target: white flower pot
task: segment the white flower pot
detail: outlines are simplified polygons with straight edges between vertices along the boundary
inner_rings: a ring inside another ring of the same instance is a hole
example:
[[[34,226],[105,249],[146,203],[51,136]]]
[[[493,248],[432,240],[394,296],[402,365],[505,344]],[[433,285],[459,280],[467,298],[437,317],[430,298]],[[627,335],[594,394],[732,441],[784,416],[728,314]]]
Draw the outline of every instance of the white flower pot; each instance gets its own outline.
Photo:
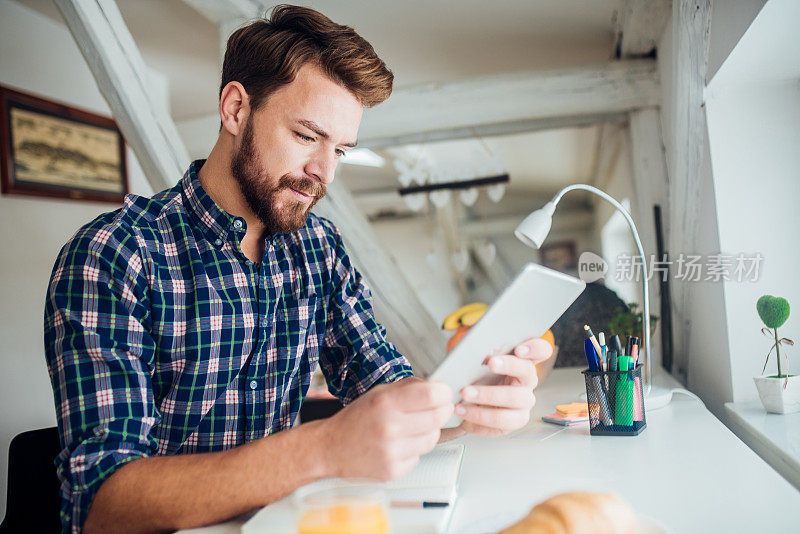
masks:
[[[762,403],[767,412],[783,414],[792,413],[800,411],[800,375],[793,375],[788,378],[788,384],[786,378],[758,377],[754,377],[754,381]]]

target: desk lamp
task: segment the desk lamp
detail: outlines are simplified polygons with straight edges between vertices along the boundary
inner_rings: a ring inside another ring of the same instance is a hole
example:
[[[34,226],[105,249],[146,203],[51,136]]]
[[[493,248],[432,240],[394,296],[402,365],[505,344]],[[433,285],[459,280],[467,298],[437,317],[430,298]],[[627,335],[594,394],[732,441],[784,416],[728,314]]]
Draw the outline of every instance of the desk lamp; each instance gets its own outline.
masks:
[[[532,248],[538,249],[550,231],[552,220],[552,216],[558,203],[567,192],[575,190],[584,190],[592,193],[606,200],[623,215],[632,232],[638,252],[641,257],[643,269],[647,267],[643,248],[637,230],[631,217],[627,210],[611,196],[598,188],[585,184],[572,184],[560,190],[545,206],[533,212],[524,219],[515,230],[516,237]],[[652,409],[664,406],[671,400],[672,392],[664,388],[653,388],[651,381],[651,356],[649,299],[647,273],[642,273],[644,340],[644,352],[646,363],[645,367],[644,392],[650,402],[647,408]]]

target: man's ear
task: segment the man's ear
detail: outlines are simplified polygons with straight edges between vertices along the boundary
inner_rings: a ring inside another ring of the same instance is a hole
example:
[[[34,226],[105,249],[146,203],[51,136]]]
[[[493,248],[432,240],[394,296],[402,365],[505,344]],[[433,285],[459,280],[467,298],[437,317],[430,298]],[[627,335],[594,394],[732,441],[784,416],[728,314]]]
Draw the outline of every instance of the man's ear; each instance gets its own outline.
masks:
[[[240,82],[232,81],[227,84],[223,89],[220,97],[219,110],[222,127],[232,135],[236,136],[243,131],[244,125],[250,113],[249,96]]]

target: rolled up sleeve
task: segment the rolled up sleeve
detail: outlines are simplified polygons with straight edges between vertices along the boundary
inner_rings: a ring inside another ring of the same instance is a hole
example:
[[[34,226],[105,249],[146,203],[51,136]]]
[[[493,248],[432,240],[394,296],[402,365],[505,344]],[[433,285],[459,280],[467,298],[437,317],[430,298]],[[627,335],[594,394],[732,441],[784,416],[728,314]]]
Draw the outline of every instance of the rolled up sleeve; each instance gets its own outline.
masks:
[[[62,450],[55,461],[61,486],[62,506],[62,531],[77,533],[82,529],[92,502],[102,483],[128,461],[156,454],[157,446],[151,429],[161,420],[154,403],[151,376],[155,347],[149,328],[148,284],[143,261],[134,231],[113,221],[98,220],[79,230],[61,251],[54,267],[46,295],[44,325],[45,354],[52,384]]]
[[[393,382],[414,375],[410,363],[386,337],[386,329],[375,320],[371,293],[364,279],[352,264],[338,230],[328,221],[324,219],[331,238],[332,260],[332,293],[327,305],[326,332],[320,358],[320,365],[326,377],[330,392],[341,400],[343,404],[347,404],[377,384]]]

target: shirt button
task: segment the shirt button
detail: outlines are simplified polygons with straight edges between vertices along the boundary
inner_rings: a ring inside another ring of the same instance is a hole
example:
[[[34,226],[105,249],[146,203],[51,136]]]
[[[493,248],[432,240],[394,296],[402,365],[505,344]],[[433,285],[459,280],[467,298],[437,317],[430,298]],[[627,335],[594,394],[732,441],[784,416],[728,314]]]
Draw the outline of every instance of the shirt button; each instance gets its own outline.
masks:
[[[259,383],[255,380],[251,380],[249,384],[251,390],[255,390],[257,388],[258,384]]]
[[[243,227],[243,223],[241,219],[235,219],[233,223],[233,228],[236,230],[241,230]]]
[[[218,246],[222,246],[223,243],[221,239],[216,239],[214,242],[215,245]]]

